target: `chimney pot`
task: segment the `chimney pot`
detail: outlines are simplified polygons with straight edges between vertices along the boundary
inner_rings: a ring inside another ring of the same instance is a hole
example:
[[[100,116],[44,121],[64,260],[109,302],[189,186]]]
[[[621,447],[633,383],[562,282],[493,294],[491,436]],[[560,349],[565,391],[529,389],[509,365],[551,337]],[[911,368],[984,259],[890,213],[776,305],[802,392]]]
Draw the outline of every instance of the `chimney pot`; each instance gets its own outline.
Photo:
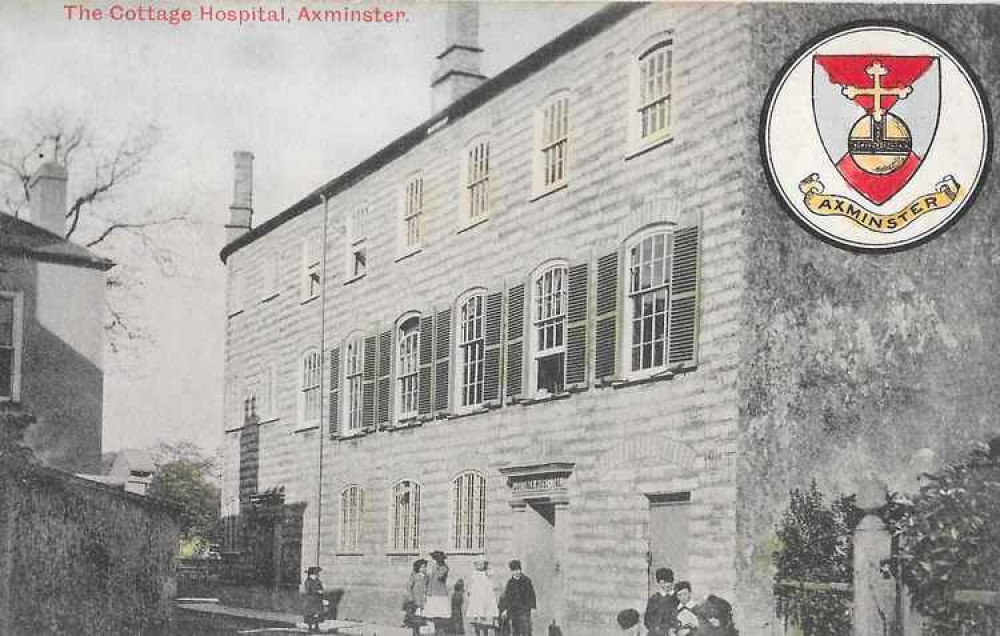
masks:
[[[31,200],[31,210],[33,223],[63,238],[66,232],[67,190],[68,172],[65,167],[53,162],[46,162],[41,165],[33,176],[29,187]]]

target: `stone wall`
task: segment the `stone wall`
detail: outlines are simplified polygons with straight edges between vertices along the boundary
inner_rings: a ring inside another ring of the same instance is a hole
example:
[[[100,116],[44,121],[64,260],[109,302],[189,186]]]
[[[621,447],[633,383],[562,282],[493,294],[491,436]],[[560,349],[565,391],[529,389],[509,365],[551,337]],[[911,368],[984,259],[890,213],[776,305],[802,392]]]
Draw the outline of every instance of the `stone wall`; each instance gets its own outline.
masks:
[[[0,634],[155,634],[169,623],[174,587],[171,559],[176,552],[179,530],[174,508],[167,504],[16,460],[5,450],[0,458]]]

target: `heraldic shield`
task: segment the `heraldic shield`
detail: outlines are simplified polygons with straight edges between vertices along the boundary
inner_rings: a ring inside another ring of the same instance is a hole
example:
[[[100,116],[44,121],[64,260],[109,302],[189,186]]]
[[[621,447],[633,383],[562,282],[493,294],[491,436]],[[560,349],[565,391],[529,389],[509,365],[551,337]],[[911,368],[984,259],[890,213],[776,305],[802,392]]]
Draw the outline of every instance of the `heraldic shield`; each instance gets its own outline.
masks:
[[[889,200],[913,178],[931,150],[939,120],[941,95],[940,62],[936,56],[912,56],[861,54],[857,55],[813,55],[813,113],[821,141],[829,158],[849,185],[868,200],[879,205]]]

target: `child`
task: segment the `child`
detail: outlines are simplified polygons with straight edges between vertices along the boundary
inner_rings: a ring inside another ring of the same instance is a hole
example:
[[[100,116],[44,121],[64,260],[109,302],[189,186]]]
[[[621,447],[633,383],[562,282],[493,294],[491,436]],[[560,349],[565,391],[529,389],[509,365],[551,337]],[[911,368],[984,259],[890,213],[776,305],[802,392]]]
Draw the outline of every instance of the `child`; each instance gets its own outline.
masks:
[[[467,611],[471,621],[475,626],[477,636],[486,632],[486,628],[479,625],[494,625],[499,613],[497,600],[492,582],[490,578],[488,561],[482,560],[473,561],[474,570],[470,578]]]
[[[641,634],[640,619],[639,611],[633,608],[629,608],[619,612],[616,618],[616,621],[620,628],[620,634],[630,636],[638,636]]]
[[[323,609],[323,585],[319,578],[319,573],[322,569],[318,566],[312,566],[307,569],[307,577],[304,582],[303,587],[303,610],[304,620],[310,632],[319,631],[319,624],[322,619]]]
[[[464,617],[463,606],[465,598],[465,585],[463,579],[459,579],[454,583],[451,599],[451,618],[450,633],[460,635],[464,635]]]

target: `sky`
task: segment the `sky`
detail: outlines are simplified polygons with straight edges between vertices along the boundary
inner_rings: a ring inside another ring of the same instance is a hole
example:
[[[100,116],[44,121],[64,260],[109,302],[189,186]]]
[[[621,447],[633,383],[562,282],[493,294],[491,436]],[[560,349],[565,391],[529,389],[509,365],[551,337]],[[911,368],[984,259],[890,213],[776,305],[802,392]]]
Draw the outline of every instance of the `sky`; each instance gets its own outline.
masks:
[[[186,216],[190,222],[160,226],[147,233],[165,258],[155,261],[137,240],[124,234],[102,249],[118,263],[114,271],[131,282],[126,293],[114,297],[116,310],[123,310],[144,336],[105,356],[104,451],[148,447],[161,442],[191,441],[212,453],[222,438],[225,272],[219,257],[232,194],[233,150],[254,152],[254,224],[258,225],[430,116],[430,79],[435,56],[443,50],[445,4],[316,0],[250,2],[246,0],[81,2],[79,6],[103,11],[102,19],[79,19],[82,11],[67,12],[64,0],[4,0],[0,5],[0,140],[22,138],[54,117],[86,125],[98,154],[154,125],[160,140],[139,176],[121,187],[98,211],[105,215]],[[481,3],[480,41],[485,75],[493,76],[599,8],[591,3]],[[302,6],[310,9],[375,8],[406,11],[406,21],[399,23],[315,23],[295,20]],[[202,5],[224,10],[284,7],[290,22],[241,24],[199,21]],[[193,21],[174,26],[163,22],[115,20],[108,15],[116,5],[120,8],[150,7],[193,11]]]

